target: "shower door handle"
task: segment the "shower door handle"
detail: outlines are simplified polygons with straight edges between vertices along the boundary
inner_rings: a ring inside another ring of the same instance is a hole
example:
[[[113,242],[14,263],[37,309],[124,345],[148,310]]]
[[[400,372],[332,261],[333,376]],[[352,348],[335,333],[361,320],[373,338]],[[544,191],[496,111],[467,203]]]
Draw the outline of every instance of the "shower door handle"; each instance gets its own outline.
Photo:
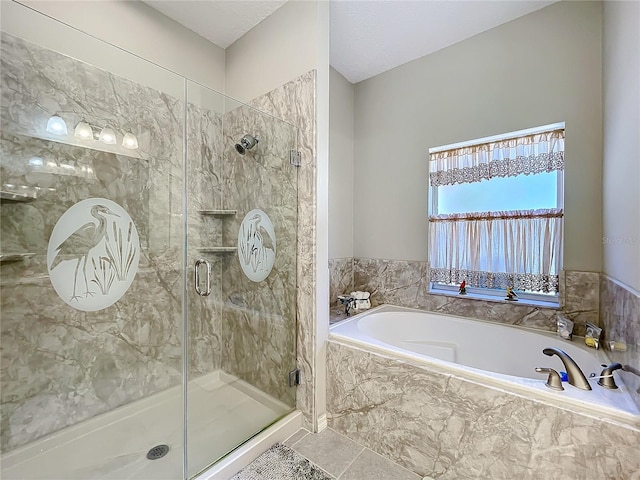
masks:
[[[195,262],[194,269],[194,277],[195,291],[201,296],[209,296],[211,292],[211,285],[210,281],[211,275],[211,265],[207,260],[203,259],[199,259]],[[200,287],[200,265],[206,265],[206,287],[204,291]]]

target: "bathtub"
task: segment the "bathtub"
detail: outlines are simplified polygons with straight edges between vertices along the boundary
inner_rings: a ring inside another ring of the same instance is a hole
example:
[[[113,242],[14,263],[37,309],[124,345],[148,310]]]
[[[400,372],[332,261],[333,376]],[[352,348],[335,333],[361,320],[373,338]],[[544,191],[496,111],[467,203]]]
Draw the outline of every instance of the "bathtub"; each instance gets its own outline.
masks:
[[[602,388],[594,377],[600,375],[604,365],[611,364],[604,351],[586,347],[580,338],[569,341],[561,339],[554,333],[417,310],[387,305],[383,305],[344,321],[330,327],[330,340],[343,342],[431,368],[439,372],[473,381],[484,385],[575,410],[619,420],[629,425],[640,426],[640,412],[618,375],[613,372],[619,389],[613,390]],[[559,372],[566,370],[558,356],[548,357],[541,352],[545,347],[554,347],[562,350],[571,356],[589,380],[592,390],[585,391],[563,382],[564,391],[551,390],[546,386],[547,374],[535,372],[535,367],[550,367]]]

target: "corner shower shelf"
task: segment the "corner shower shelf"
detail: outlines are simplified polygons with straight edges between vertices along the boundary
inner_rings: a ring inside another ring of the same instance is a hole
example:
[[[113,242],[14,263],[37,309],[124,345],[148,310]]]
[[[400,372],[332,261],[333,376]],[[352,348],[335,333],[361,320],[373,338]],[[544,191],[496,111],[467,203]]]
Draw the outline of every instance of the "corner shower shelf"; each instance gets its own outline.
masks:
[[[3,263],[19,261],[32,257],[36,254],[34,253],[9,253],[5,254],[0,254],[0,263]]]
[[[238,210],[199,210],[199,213],[204,216],[232,216],[236,214]]]
[[[230,253],[234,253],[237,251],[237,247],[202,247],[197,249],[199,251],[203,253],[213,253],[217,254]]]
[[[35,200],[36,196],[32,194],[27,194],[15,192],[4,191],[0,191],[0,200],[4,202],[27,202]]]

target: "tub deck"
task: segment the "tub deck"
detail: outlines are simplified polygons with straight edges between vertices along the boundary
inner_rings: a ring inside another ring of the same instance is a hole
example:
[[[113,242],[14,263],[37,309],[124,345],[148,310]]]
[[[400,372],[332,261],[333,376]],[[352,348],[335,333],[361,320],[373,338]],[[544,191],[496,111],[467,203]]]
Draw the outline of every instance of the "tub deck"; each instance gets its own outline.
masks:
[[[640,427],[640,412],[620,378],[613,372],[620,389],[610,390],[599,386],[595,378],[589,379],[592,391],[581,390],[563,381],[564,391],[551,390],[545,385],[548,375],[535,373],[535,367],[550,367],[558,371],[565,370],[558,356],[548,357],[541,352],[545,347],[555,347],[567,352],[578,364],[587,378],[599,375],[603,364],[611,364],[604,351],[588,348],[576,338],[571,342],[559,338],[556,334],[519,327],[388,305],[382,305],[330,327],[330,339],[388,355],[450,375],[469,379],[493,388],[497,388],[589,414],[601,415]]]

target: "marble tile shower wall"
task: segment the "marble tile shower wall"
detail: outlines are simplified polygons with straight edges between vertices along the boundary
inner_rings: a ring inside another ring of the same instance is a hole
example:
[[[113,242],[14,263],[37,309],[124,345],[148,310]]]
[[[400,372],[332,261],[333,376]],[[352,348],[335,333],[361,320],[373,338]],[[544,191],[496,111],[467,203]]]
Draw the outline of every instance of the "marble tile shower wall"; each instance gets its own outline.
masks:
[[[260,282],[253,282],[244,274],[235,256],[225,259],[221,278],[224,302],[222,319],[222,368],[291,406],[295,405],[295,389],[287,385],[287,373],[296,367],[296,262],[297,230],[297,169],[289,163],[289,151],[295,147],[296,128],[273,117],[259,113],[251,107],[241,106],[224,115],[224,136],[223,197],[227,208],[238,210],[236,216],[223,221],[223,243],[235,245],[242,220],[252,209],[260,209],[267,214],[274,226],[277,252],[273,269],[266,279]],[[259,137],[259,145],[242,156],[235,151],[234,145],[245,133]]]
[[[301,153],[301,166],[298,170],[298,231],[297,254],[297,319],[296,340],[297,360],[301,375],[301,384],[296,390],[296,406],[304,415],[306,427],[312,429],[316,415],[315,390],[316,325],[318,320],[316,314],[316,287],[315,282],[317,266],[316,257],[316,171],[316,71],[312,70],[272,91],[253,100],[250,105],[298,127],[297,136],[297,148]]]
[[[613,479],[633,479],[640,475],[640,458],[638,451],[640,428],[572,411],[457,377],[427,366],[370,352],[331,340],[328,346],[327,376],[328,380],[327,401],[329,426],[340,433],[415,472],[440,479],[579,479],[590,480]]]
[[[190,283],[191,282],[195,260],[204,256],[199,248],[223,245],[223,218],[202,215],[200,211],[222,207],[223,120],[222,114],[188,102],[187,109],[187,200],[188,204],[187,219],[188,262],[187,269],[187,306],[189,341],[189,374],[191,378],[199,376],[220,368],[222,364],[221,334],[222,330],[222,284],[219,280],[222,276],[226,257],[216,255],[206,256],[210,262],[212,271],[211,294],[207,297],[200,297]]]
[[[362,290],[371,292],[372,305],[389,304],[517,325],[553,331],[556,329],[555,316],[558,310],[511,303],[476,300],[454,296],[433,294],[429,292],[428,262],[354,258],[353,263],[353,284],[347,287],[350,267],[348,258],[330,262],[332,302],[335,303],[334,294],[354,290]],[[599,274],[590,272],[566,272],[561,279],[561,308],[563,313],[576,322],[575,333],[583,336],[585,322],[599,323]]]
[[[600,312],[601,324],[604,328],[605,342],[614,341],[625,344],[626,351],[615,350],[608,353],[611,360],[626,365],[630,365],[635,371],[617,371],[622,378],[632,395],[636,404],[640,409],[640,294],[604,275],[601,279],[601,308]]]
[[[1,388],[2,450],[7,451],[57,430],[180,383],[182,359],[182,192],[183,186],[182,159],[183,105],[182,101],[68,57],[2,33],[1,106],[0,110],[2,162],[0,169],[1,183],[42,187],[36,200],[29,203],[1,203],[2,252],[35,252],[27,261],[1,264],[2,353]],[[141,242],[140,265],[130,289],[116,304],[101,311],[87,312],[71,308],[57,296],[48,278],[46,259],[48,239],[58,218],[75,203],[94,196],[113,200],[128,211],[137,227]],[[139,150],[129,151],[117,146],[100,148],[73,140],[73,126],[83,118],[91,124],[140,125]],[[205,372],[215,368],[214,344],[209,339],[211,316],[203,313],[194,316],[201,324],[193,326],[191,337],[198,347],[190,371]],[[189,123],[189,145],[200,153],[199,142],[220,145],[215,139],[221,118],[200,111],[199,120]],[[71,130],[67,145],[44,131],[48,117],[61,111]],[[32,157],[43,158],[43,169],[28,163]]]

